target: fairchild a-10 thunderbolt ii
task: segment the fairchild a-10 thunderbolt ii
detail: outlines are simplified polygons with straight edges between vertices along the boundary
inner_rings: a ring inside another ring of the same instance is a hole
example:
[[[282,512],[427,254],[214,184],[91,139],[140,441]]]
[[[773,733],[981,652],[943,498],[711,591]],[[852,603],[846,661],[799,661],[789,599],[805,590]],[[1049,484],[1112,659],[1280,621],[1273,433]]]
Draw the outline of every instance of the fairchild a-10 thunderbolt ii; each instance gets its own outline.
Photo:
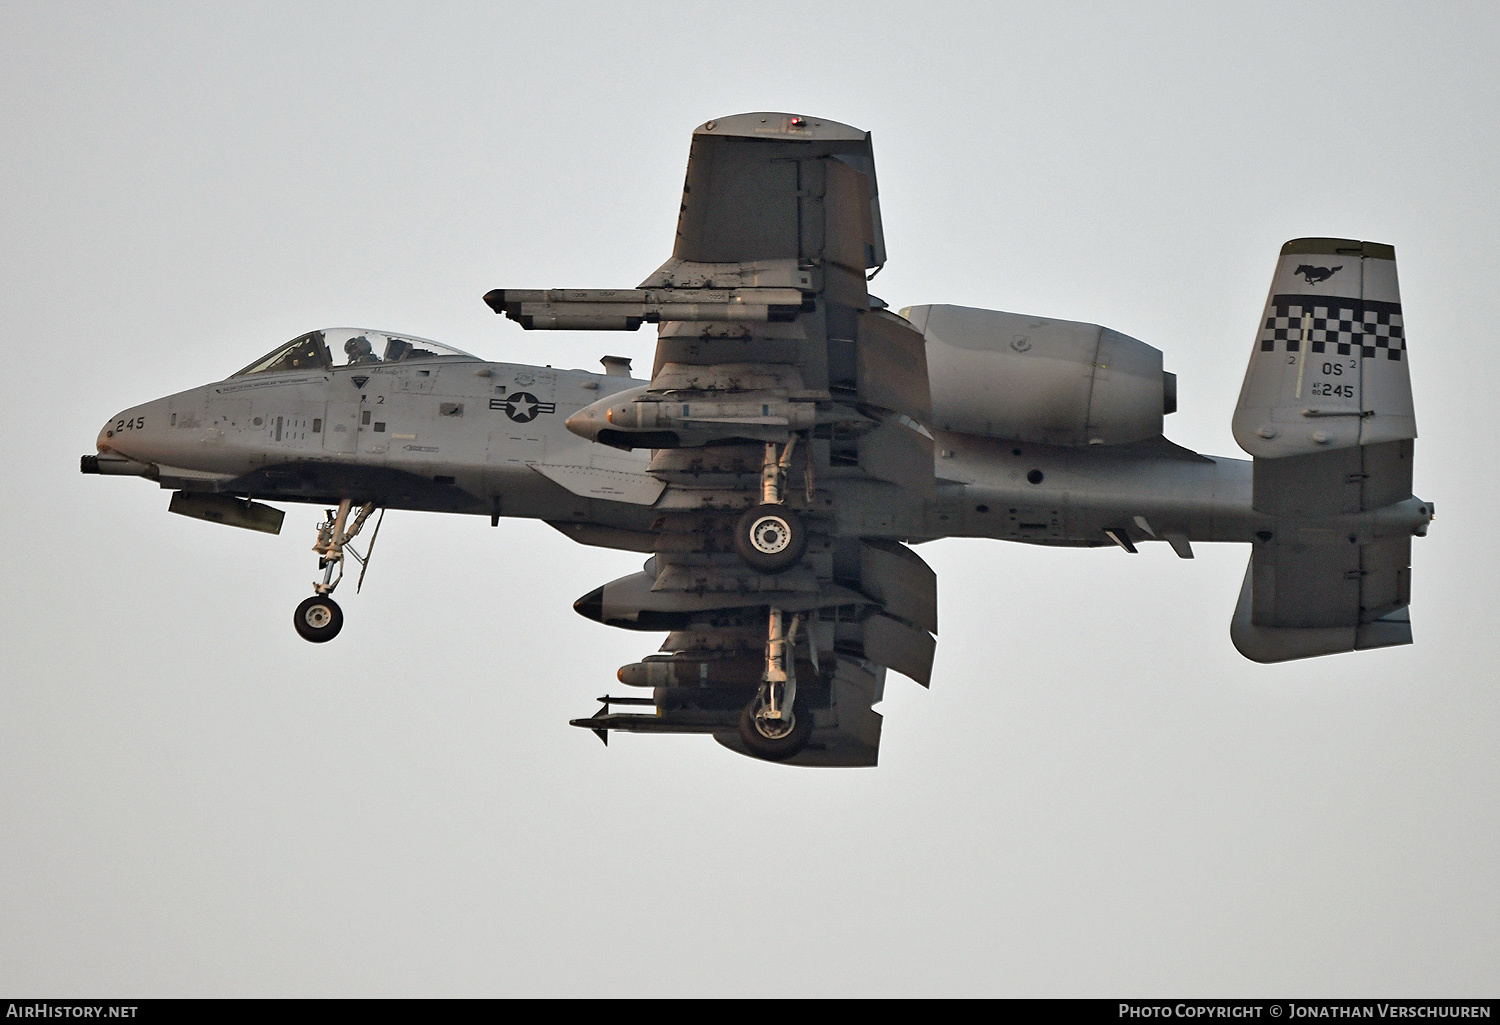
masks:
[[[84,472],[144,476],[171,490],[170,511],[275,534],[284,515],[264,500],[328,506],[314,545],[321,572],[293,618],[301,636],[320,643],[338,634],[343,615],[332,597],[355,539],[378,510],[407,509],[542,519],[578,543],[650,553],[642,570],[581,596],[574,609],[601,624],[668,635],[659,653],[619,669],[618,680],[651,696],[615,698],[576,724],[599,732],[705,733],[739,753],[802,765],[875,765],[886,669],[929,684],[938,625],[935,574],[908,544],[949,536],[986,537],[1041,545],[1124,549],[1159,541],[1188,559],[1196,542],[1247,542],[1252,553],[1229,634],[1241,654],[1263,663],[1407,643],[1411,537],[1424,535],[1434,508],[1412,495],[1413,409],[1393,247],[1366,241],[1305,237],[1283,246],[1232,425],[1250,461],[1195,454],[1162,436],[1177,390],[1157,348],[1098,325],[939,304],[892,311],[866,287],[886,260],[870,134],[828,120],[758,112],[705,122],[693,133],[673,256],[633,290],[494,289],[484,301],[525,330],[633,330],[654,323],[659,335],[649,381],[632,379],[627,361],[606,357],[604,374],[490,362],[428,340],[378,330],[322,329],[295,338],[226,379],[131,408],[108,421]]]

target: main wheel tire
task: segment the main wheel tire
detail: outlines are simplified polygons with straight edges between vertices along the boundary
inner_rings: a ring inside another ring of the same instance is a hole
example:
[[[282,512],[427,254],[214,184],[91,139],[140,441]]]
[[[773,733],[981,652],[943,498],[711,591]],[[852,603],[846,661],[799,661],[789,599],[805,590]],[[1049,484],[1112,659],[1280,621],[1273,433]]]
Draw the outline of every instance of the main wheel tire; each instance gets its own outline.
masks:
[[[736,550],[743,560],[754,569],[766,573],[781,572],[797,564],[805,553],[807,545],[807,532],[801,517],[794,511],[783,505],[763,504],[747,510],[740,518],[736,526],[735,541]]]
[[[310,642],[321,643],[331,640],[340,633],[343,623],[343,616],[339,605],[327,595],[314,595],[299,604],[294,614],[294,626],[299,635]]]
[[[738,733],[747,750],[756,757],[767,760],[780,761],[793,757],[806,747],[813,729],[813,715],[801,701],[794,704],[791,728],[783,736],[771,737],[762,732],[755,714],[759,699],[757,698],[745,706],[739,720]]]

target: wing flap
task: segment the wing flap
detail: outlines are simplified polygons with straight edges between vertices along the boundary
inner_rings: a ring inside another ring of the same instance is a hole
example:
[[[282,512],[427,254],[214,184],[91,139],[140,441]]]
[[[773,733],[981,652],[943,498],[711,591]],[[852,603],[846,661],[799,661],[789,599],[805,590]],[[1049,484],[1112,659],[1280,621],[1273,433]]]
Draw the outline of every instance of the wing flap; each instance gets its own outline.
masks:
[[[893,416],[859,437],[857,442],[858,466],[869,477],[901,486],[923,496],[931,496],[935,486],[933,440]]]
[[[905,415],[923,424],[931,422],[931,398],[925,342],[921,334],[903,319],[883,311],[872,311],[857,317],[856,382],[859,401]]]
[[[878,613],[868,617],[862,625],[864,653],[869,660],[899,672],[925,687],[930,686],[936,640],[930,633],[890,616]]]
[[[860,568],[862,590],[892,614],[931,633],[937,633],[937,578],[930,566],[907,546],[895,542],[867,539],[861,543]]]

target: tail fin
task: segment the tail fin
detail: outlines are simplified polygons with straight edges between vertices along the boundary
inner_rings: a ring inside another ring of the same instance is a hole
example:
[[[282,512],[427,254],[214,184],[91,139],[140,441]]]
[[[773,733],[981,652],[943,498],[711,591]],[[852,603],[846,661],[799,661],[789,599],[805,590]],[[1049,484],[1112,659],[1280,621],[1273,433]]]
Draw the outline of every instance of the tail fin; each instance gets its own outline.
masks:
[[[1411,536],[1425,534],[1433,507],[1412,496],[1412,450],[1416,431],[1393,247],[1348,239],[1296,239],[1284,245],[1233,422],[1236,441],[1254,457],[1253,505],[1268,521],[1257,536],[1230,635],[1247,659],[1270,662],[1411,642],[1408,608]]]

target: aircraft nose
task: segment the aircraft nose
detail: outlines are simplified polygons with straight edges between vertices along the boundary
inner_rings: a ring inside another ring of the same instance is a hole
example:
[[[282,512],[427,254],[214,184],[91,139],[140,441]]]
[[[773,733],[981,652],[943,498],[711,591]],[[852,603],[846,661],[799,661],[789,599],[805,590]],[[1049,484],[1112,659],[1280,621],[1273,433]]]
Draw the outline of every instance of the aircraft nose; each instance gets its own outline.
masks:
[[[96,439],[96,449],[101,452],[109,451],[142,462],[156,462],[159,458],[154,442],[164,436],[166,411],[161,400],[126,409],[119,413],[104,425]]]

